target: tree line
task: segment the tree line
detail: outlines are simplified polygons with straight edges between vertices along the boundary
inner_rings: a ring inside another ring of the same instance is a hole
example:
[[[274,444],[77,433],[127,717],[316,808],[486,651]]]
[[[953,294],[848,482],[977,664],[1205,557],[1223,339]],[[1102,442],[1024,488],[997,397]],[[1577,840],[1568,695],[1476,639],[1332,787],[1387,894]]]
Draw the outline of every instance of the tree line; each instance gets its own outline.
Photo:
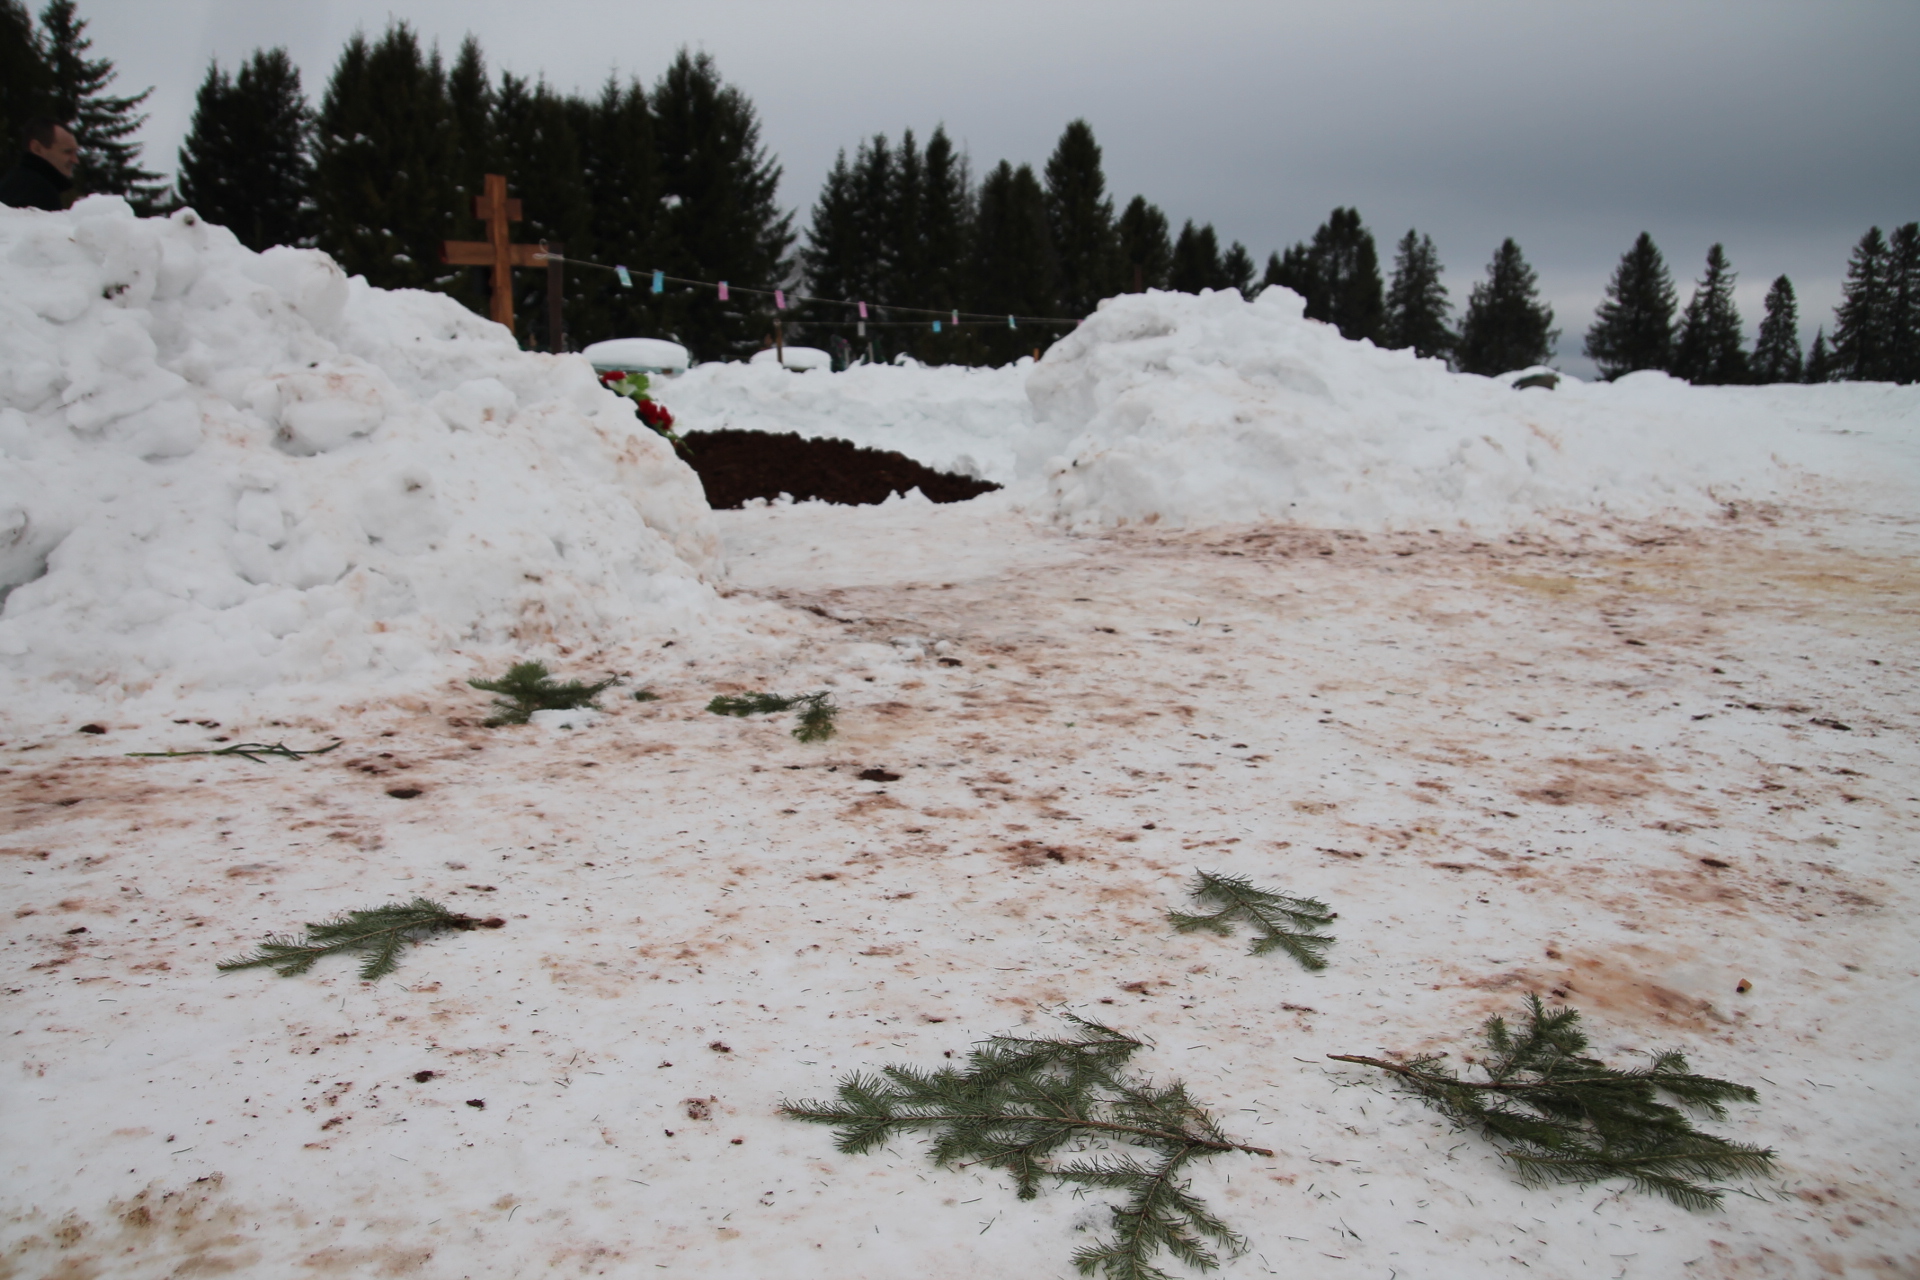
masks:
[[[788,341],[850,344],[879,360],[904,352],[929,362],[1000,363],[1044,347],[1103,298],[1130,291],[1289,288],[1345,336],[1444,359],[1461,371],[1493,375],[1549,361],[1559,334],[1518,243],[1505,239],[1456,316],[1433,239],[1411,229],[1396,243],[1389,277],[1358,210],[1337,207],[1309,239],[1269,255],[1262,273],[1244,244],[1222,246],[1211,224],[1180,226],[1140,194],[1116,211],[1092,127],[1071,121],[1042,169],[1000,161],[977,178],[944,131],[865,138],[831,167],[802,233],[776,200],[781,168],[762,145],[756,108],[705,56],[681,52],[651,88],[612,76],[594,94],[561,93],[540,80],[489,72],[479,43],[469,35],[449,64],[403,23],[348,41],[315,108],[284,49],[258,50],[233,70],[208,66],[171,192],[141,166],[135,133],[147,94],[115,96],[111,61],[94,57],[73,0],[48,0],[37,25],[20,0],[0,0],[0,125],[11,131],[36,112],[71,121],[82,146],[80,190],[124,194],[145,213],[188,204],[253,247],[315,245],[378,287],[438,289],[485,314],[488,271],[442,264],[440,243],[484,236],[471,204],[487,172],[507,173],[526,214],[513,238],[562,245],[568,259],[738,285],[724,301],[711,291],[624,286],[610,270],[569,266],[564,335],[546,333],[545,272],[515,272],[516,310],[527,342],[550,349],[635,333],[675,336],[702,359],[740,357],[765,344],[779,322]],[[1584,344],[1605,377],[1654,368],[1697,383],[1864,379],[1912,382],[1920,371],[1920,223],[1884,235],[1875,227],[1856,245],[1830,339],[1824,326],[1803,354],[1791,281],[1775,280],[1753,350],[1744,349],[1731,266],[1717,244],[1684,311],[1659,251],[1644,233],[1619,263]],[[869,304],[866,325],[846,306],[799,302],[783,313],[750,289],[778,286],[802,295]],[[952,312],[1023,320],[952,323]]]

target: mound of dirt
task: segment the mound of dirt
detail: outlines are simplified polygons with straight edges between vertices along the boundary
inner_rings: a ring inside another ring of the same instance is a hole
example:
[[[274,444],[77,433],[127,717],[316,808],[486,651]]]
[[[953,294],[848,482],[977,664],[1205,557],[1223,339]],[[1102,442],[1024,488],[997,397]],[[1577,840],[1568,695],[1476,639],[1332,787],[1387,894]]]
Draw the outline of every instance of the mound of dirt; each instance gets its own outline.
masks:
[[[773,499],[784,493],[799,501],[815,500],[847,505],[873,505],[917,487],[933,503],[961,502],[1001,488],[997,483],[934,470],[896,452],[858,447],[847,440],[725,429],[685,434],[689,462],[701,480],[712,509],[733,509],[754,498]]]

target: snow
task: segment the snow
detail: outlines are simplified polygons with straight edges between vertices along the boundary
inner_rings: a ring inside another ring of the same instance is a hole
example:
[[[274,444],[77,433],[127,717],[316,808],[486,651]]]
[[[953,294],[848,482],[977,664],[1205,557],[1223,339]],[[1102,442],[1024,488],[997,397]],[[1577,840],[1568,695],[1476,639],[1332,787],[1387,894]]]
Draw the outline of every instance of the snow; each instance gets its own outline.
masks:
[[[748,362],[753,365],[774,365],[797,371],[831,369],[832,356],[822,349],[800,346],[787,346],[783,349],[769,348],[756,352]]]
[[[582,353],[596,370],[674,374],[683,372],[690,366],[690,353],[682,344],[662,339],[646,338],[626,338],[601,341],[587,346]]]
[[[1920,1126],[1901,1104],[1920,999],[1913,854],[1920,734],[1913,641],[1920,391],[1882,386],[1691,389],[1656,376],[1518,391],[1335,339],[1273,300],[1122,298],[1041,362],[1004,369],[693,367],[667,397],[681,425],[829,433],[1010,483],[976,502],[703,510],[691,479],[576,357],[533,356],[440,298],[368,290],[309,253],[249,254],[218,229],[91,202],[66,215],[0,215],[0,437],[14,589],[0,615],[0,876],[7,894],[0,1272],[28,1275],[361,1275],[1066,1276],[1102,1197],[1020,1200],[991,1172],[934,1169],[915,1140],[853,1158],[776,1109],[885,1062],[937,1066],[994,1031],[1043,1032],[1064,1008],[1154,1040],[1146,1061],[1274,1157],[1221,1156],[1195,1166],[1195,1189],[1252,1243],[1223,1276],[1811,1277],[1920,1270]],[[1700,1215],[1619,1188],[1521,1188],[1485,1148],[1325,1054],[1445,1050],[1529,991],[1567,993],[1609,1061],[1661,1046],[1762,1093],[1712,1130],[1779,1149],[1780,1172]],[[418,894],[507,925],[430,940],[371,986],[334,961],[294,980],[212,966],[304,921]],[[1339,915],[1325,973],[1166,926],[1195,867],[1326,899]],[[465,680],[537,656],[564,678],[624,677],[590,712],[539,712],[527,727],[482,728],[490,698]],[[822,690],[842,708],[835,740],[798,744],[790,715],[737,719],[704,712],[714,693]],[[129,753],[343,742],[299,761]]]
[[[8,353],[0,383],[0,589],[0,665],[17,699],[118,700],[266,689],[341,694],[435,673],[451,653],[543,644],[575,634],[662,635],[710,624],[721,606],[707,580],[720,569],[718,542],[697,479],[622,398],[600,389],[587,360],[520,352],[505,332],[439,295],[374,290],[310,250],[247,251],[226,231],[187,214],[140,221],[118,200],[90,199],[68,214],[0,211],[0,342]]]

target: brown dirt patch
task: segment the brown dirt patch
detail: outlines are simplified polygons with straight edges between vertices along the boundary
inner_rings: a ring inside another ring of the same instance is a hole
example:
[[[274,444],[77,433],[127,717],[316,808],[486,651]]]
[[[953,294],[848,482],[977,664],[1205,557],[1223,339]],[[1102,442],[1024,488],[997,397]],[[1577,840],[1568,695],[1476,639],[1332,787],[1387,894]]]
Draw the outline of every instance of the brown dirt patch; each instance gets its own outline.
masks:
[[[1001,488],[992,482],[936,471],[899,453],[860,447],[841,439],[806,439],[793,432],[778,434],[726,429],[686,434],[687,460],[702,480],[709,504],[716,509],[734,509],[753,499],[774,499],[785,493],[797,501],[815,500],[844,505],[874,505],[917,487],[933,503],[961,502]]]

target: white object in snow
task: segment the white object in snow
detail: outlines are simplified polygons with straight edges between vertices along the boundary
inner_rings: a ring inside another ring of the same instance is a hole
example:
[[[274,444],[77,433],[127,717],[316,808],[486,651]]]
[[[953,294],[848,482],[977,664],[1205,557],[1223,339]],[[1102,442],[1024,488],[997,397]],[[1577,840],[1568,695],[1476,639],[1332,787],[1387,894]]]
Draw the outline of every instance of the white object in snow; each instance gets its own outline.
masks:
[[[685,372],[690,365],[690,356],[687,348],[676,342],[652,338],[622,338],[602,341],[589,345],[582,353],[598,372],[620,371],[672,376]]]
[[[828,352],[816,348],[796,346],[785,346],[783,356],[773,348],[767,348],[755,353],[749,362],[756,365],[780,363],[787,369],[798,371],[820,369],[831,369],[832,357]]]

